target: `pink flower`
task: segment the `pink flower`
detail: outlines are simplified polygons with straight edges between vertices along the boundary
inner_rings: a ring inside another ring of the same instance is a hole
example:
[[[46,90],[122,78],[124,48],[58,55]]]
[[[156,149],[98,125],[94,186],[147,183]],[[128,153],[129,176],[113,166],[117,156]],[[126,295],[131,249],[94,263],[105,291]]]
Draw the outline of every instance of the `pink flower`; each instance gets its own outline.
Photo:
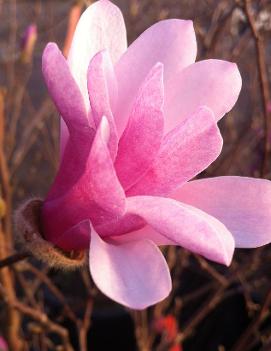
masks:
[[[89,249],[89,261],[92,278],[103,293],[116,301],[132,308],[142,309],[165,298],[171,290],[171,281],[168,266],[157,245],[166,244],[179,245],[214,261],[230,265],[235,247],[256,247],[271,242],[271,184],[266,180],[236,177],[222,177],[189,181],[213,162],[221,152],[222,139],[216,122],[235,105],[241,88],[241,78],[236,64],[219,60],[207,60],[194,63],[196,56],[196,41],[192,22],[174,19],[162,21],[149,28],[127,49],[125,27],[122,15],[118,8],[107,0],[100,0],[91,5],[82,15],[78,23],[67,62],[55,44],[48,44],[43,55],[43,73],[49,91],[61,115],[61,164],[55,180],[43,205],[42,220],[45,238],[65,250],[80,250]]]

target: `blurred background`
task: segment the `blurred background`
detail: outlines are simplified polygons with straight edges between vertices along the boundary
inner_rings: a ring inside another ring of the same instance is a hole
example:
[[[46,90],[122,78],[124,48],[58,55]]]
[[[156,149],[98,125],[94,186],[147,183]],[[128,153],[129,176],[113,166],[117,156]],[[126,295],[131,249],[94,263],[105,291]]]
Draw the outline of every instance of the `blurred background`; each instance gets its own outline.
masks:
[[[225,268],[179,248],[163,248],[173,277],[173,290],[168,299],[143,312],[131,311],[109,300],[95,289],[87,271],[61,272],[47,267],[33,258],[6,264],[3,260],[21,252],[22,248],[17,246],[12,221],[13,212],[20,202],[32,196],[45,196],[58,167],[58,146],[59,124],[58,115],[48,96],[41,74],[41,55],[47,41],[55,41],[67,55],[74,28],[82,11],[92,1],[52,0],[0,0],[0,221],[0,350],[24,351],[32,350],[105,351],[109,350],[124,351],[271,351],[271,245],[254,250],[237,250],[231,268]],[[129,43],[151,25],[160,20],[170,18],[193,19],[198,43],[198,59],[214,58],[237,62],[243,79],[243,85],[240,97],[234,109],[219,123],[224,139],[223,152],[211,167],[199,176],[236,175],[271,178],[271,99],[270,95],[271,65],[271,0],[114,0],[123,12],[127,27]]]

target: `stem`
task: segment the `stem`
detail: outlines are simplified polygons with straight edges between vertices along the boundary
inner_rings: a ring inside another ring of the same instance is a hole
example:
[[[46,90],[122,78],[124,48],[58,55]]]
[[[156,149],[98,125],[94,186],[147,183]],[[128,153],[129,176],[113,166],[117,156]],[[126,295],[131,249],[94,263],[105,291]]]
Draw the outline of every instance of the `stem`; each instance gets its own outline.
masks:
[[[28,252],[20,252],[22,253],[17,253],[13,255],[7,257],[1,260],[0,261],[0,269],[1,269],[8,266],[12,265],[18,262],[27,258],[31,257],[31,254]]]
[[[20,351],[23,350],[23,343],[19,337],[21,325],[21,320],[19,312],[8,305],[7,308],[6,324],[7,332],[7,339],[11,350],[16,350]],[[11,270],[6,266],[0,272],[0,277],[1,283],[5,292],[5,294],[9,299],[14,300],[16,297],[14,286],[13,278]],[[0,222],[0,258],[7,256],[6,238],[5,234],[2,230]]]
[[[271,146],[269,140],[269,136],[271,133],[271,126],[270,124],[271,114],[268,110],[268,105],[270,94],[269,92],[268,77],[265,59],[265,49],[263,37],[262,37],[257,29],[254,17],[253,17],[251,5],[252,1],[250,0],[244,0],[244,8],[248,21],[255,43],[257,55],[257,62],[259,74],[262,105],[264,116],[264,154],[261,172],[262,177],[268,173],[270,157]]]
[[[0,260],[5,260],[9,253],[9,251],[12,247],[12,225],[11,220],[12,192],[9,174],[8,164],[4,150],[4,129],[5,125],[4,104],[4,98],[1,102],[0,121],[2,137],[0,140],[0,176],[2,196],[6,206],[6,212],[4,217],[0,221]],[[20,313],[9,306],[7,306],[6,323],[6,330],[8,343],[11,350],[16,350],[21,351],[23,348],[23,343],[19,336],[20,336],[21,322],[21,318]],[[16,299],[16,294],[13,276],[11,271],[6,265],[0,272],[0,281],[9,299]]]
[[[258,329],[260,325],[266,317],[267,317],[269,308],[271,303],[271,289],[270,289],[267,294],[261,309],[255,318],[251,323],[247,329],[241,336],[236,345],[234,346],[232,351],[242,351],[247,349],[246,347],[249,340],[251,340],[255,334],[254,334]]]

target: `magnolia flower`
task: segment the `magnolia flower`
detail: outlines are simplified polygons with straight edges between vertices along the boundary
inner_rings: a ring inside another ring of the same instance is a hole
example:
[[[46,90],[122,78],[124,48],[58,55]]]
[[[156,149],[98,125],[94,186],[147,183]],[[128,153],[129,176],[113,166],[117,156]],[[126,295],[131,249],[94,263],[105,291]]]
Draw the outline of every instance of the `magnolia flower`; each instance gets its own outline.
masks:
[[[89,249],[89,264],[92,278],[101,291],[113,300],[135,309],[142,309],[164,299],[171,291],[171,281],[168,266],[158,246],[168,244],[181,246],[216,262],[230,265],[235,247],[251,248],[269,243],[271,236],[271,184],[266,180],[237,177],[222,177],[189,181],[212,163],[221,152],[222,140],[217,123],[235,104],[241,88],[241,78],[237,67],[234,63],[218,60],[206,60],[195,63],[196,53],[196,40],[192,22],[178,19],[165,20],[151,26],[127,48],[125,27],[121,11],[108,0],[100,0],[91,5],[82,15],[78,23],[67,61],[62,55],[56,44],[50,42],[45,49],[42,62],[43,74],[50,94],[61,116],[61,163],[54,182],[43,204],[42,211],[43,236],[50,242],[66,251]]]

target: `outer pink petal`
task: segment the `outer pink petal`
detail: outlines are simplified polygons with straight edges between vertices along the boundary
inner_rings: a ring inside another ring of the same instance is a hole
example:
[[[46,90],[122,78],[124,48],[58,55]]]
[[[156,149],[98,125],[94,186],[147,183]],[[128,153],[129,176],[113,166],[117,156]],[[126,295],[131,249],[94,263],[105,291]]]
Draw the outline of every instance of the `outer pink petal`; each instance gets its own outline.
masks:
[[[42,214],[44,231],[47,239],[54,242],[63,234],[68,230],[82,221],[89,219],[95,224],[121,217],[125,211],[125,194],[117,178],[106,143],[109,135],[109,127],[105,117],[103,118],[95,136],[90,152],[82,155],[76,147],[76,142],[73,146],[71,139],[67,145],[62,163],[54,184],[43,206]]]
[[[82,129],[90,127],[82,95],[77,84],[72,76],[66,60],[55,43],[49,43],[44,50],[42,60],[42,69],[44,78],[50,94],[59,112],[65,121],[70,133],[72,134],[76,133],[80,133]],[[61,136],[62,138],[61,143],[66,145],[68,137],[68,132]]]
[[[145,221],[141,218],[135,215],[127,213],[125,213],[123,217],[117,218],[113,218],[113,220],[105,221],[104,222],[97,225],[95,227],[100,236],[103,237],[116,236],[132,232],[133,231],[137,230],[144,227],[146,225]]]
[[[109,149],[113,160],[115,158],[117,151],[118,137],[111,107],[115,104],[117,97],[117,84],[111,60],[107,51],[102,51],[95,55],[91,61],[88,70],[88,90],[92,113],[92,114],[96,127],[98,127],[103,116],[107,116],[110,127]]]
[[[97,233],[93,230],[91,234],[90,252],[89,254],[90,270],[93,280],[101,291],[110,298],[130,308],[137,309],[143,309],[160,301],[167,297],[171,289],[171,280],[169,270],[166,262],[160,250],[150,241],[143,240],[120,245],[107,243],[101,239]]]
[[[146,76],[150,70],[157,62],[161,62],[164,66],[164,75],[165,89],[167,89],[167,81],[180,70],[194,62],[196,57],[196,40],[194,31],[192,21],[187,21],[174,19],[170,19],[156,23],[145,31],[141,36],[134,41],[128,49],[122,56],[116,66],[116,72],[119,89],[119,99],[117,108],[115,112],[117,126],[120,136],[125,128],[132,105],[133,99]]]
[[[220,220],[232,233],[236,242],[236,247],[247,248],[259,247],[271,242],[271,182],[267,180],[241,177],[234,177],[229,176],[225,177],[221,177],[197,180],[187,183],[174,194],[174,198],[199,208]]]
[[[133,186],[127,192],[127,196],[144,194],[157,195],[167,195],[172,191],[179,187],[187,181],[195,176],[206,168],[217,158],[221,151],[222,145],[222,139],[214,118],[212,111],[205,107],[201,107],[194,115],[186,120],[165,136],[159,154],[148,172]]]
[[[89,165],[89,172],[85,186],[86,186],[88,181],[89,185],[94,201],[103,209],[117,213],[119,216],[125,213],[125,193],[117,177],[107,146],[110,131],[107,120],[104,116],[101,121],[99,129],[97,130],[90,154]]]
[[[234,240],[231,234],[223,224],[213,217],[195,208],[168,198],[145,196],[137,196],[135,197],[127,198],[127,212],[135,214],[142,217],[151,227],[167,239],[191,251],[202,255],[210,260],[224,264],[229,265],[231,261],[234,249]]]
[[[224,60],[208,60],[200,61],[171,76],[165,87],[165,102],[166,130],[169,131],[193,112],[198,106],[203,105],[210,107],[214,113],[216,120],[220,119],[229,111],[230,111],[236,102],[239,95],[242,83],[240,74],[236,64]]]
[[[125,130],[120,140],[118,154],[115,163],[115,167],[119,178],[125,190],[134,183],[148,169],[159,150],[163,135],[164,118],[162,109],[164,92],[163,89],[163,65],[159,63],[152,68],[140,89],[135,101]]]
[[[68,61],[72,72],[81,90],[87,109],[89,106],[87,87],[87,71],[89,63],[93,56],[102,50],[107,49],[114,64],[118,60],[127,47],[126,31],[123,17],[118,7],[109,1],[107,0],[100,0],[89,6],[80,18],[75,31],[70,51],[68,57]]]
[[[63,249],[68,251],[73,250],[81,250],[85,249],[89,246],[90,240],[91,229],[91,225],[89,220],[83,220],[83,221],[64,232],[60,237],[53,237],[53,240],[54,244],[62,248]]]

